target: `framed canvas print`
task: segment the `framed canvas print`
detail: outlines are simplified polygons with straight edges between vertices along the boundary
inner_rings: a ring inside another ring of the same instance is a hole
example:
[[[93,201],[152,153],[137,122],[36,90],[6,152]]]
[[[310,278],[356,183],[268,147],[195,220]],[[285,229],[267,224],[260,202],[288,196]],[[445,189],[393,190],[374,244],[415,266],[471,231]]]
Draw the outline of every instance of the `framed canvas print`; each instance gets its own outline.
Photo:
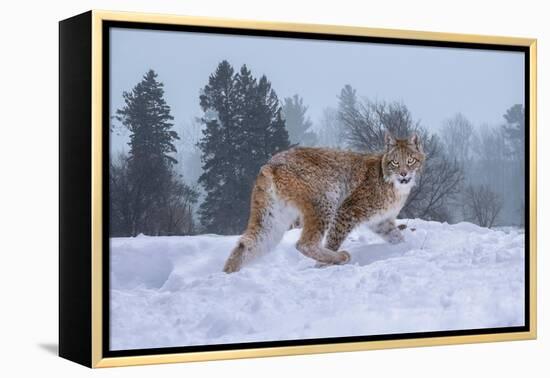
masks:
[[[98,367],[479,342],[536,338],[536,45],[535,39],[373,29],[360,27],[275,23],[159,15],[91,11],[60,22],[60,314],[59,355],[89,367]]]

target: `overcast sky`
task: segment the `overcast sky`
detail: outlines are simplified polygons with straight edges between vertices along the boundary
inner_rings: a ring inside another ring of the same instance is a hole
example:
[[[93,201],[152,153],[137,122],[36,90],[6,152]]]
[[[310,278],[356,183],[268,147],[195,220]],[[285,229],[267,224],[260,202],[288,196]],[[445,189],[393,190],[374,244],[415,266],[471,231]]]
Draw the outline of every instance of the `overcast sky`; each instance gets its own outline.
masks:
[[[228,60],[237,71],[245,62],[255,77],[266,74],[280,99],[299,93],[309,107],[309,115],[314,123],[318,121],[324,107],[337,105],[337,96],[344,85],[349,84],[356,88],[359,95],[378,100],[401,101],[409,107],[415,120],[419,119],[427,128],[438,129],[443,121],[460,111],[477,126],[483,123],[496,124],[503,122],[502,114],[513,104],[523,103],[524,83],[524,66],[523,53],[462,49],[305,40],[265,37],[254,37],[167,31],[155,31],[115,28],[111,30],[111,114],[123,104],[122,92],[127,91],[137,84],[148,69],[154,69],[165,86],[165,99],[170,106],[177,125],[187,124],[194,116],[200,115],[199,92],[222,59]],[[121,139],[115,138],[113,147],[123,143]]]

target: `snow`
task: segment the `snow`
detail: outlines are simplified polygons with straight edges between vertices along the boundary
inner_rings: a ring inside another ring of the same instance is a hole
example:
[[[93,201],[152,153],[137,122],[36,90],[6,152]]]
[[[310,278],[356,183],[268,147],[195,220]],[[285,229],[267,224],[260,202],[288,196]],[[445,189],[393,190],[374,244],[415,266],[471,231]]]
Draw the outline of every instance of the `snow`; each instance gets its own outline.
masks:
[[[261,257],[239,272],[229,275],[221,272],[225,260],[239,236],[201,235],[197,236],[116,238],[111,239],[111,350],[317,338],[515,326],[524,325],[524,235],[521,229],[491,230],[468,223],[450,224],[417,220],[400,220],[409,227],[403,231],[406,242],[396,245],[388,245],[365,227],[359,227],[347,239],[343,246],[353,257],[348,265],[316,268],[314,261],[301,255],[294,247],[300,233],[299,229],[287,231],[282,242],[271,252]]]

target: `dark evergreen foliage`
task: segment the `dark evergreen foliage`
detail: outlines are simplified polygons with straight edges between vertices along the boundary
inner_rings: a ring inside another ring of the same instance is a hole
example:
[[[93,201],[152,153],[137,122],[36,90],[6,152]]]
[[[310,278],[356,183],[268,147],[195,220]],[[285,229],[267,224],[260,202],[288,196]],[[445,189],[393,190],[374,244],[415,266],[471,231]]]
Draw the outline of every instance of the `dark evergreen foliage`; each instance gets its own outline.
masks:
[[[200,104],[204,114],[201,120],[205,126],[199,145],[202,151],[203,172],[198,181],[204,187],[206,197],[199,210],[201,222],[206,231],[224,234],[238,234],[244,229],[247,222],[251,190],[255,179],[262,165],[266,163],[272,155],[289,147],[289,141],[278,98],[270,83],[265,76],[256,79],[244,64],[236,74],[229,63],[224,60],[218,66],[216,70],[209,78],[208,84],[203,88],[200,98]]]
[[[151,235],[168,235],[182,233],[189,230],[189,223],[192,223],[190,206],[197,201],[197,193],[183,183],[180,177],[174,173],[174,165],[178,161],[173,157],[176,152],[174,141],[180,138],[173,129],[172,116],[164,98],[163,84],[157,80],[157,74],[150,69],[130,92],[123,92],[124,106],[116,111],[116,118],[130,131],[128,156],[120,156],[117,162],[112,162],[110,171],[111,215],[111,235],[135,236],[140,233]]]
[[[522,199],[521,203],[516,210],[520,217],[522,226],[524,224],[525,212],[525,189],[524,185],[525,173],[525,147],[526,143],[525,132],[525,110],[523,104],[515,104],[507,110],[503,116],[507,123],[503,127],[503,131],[506,138],[507,146],[515,161],[519,175],[513,184]]]
[[[524,157],[525,145],[525,111],[523,105],[517,104],[509,108],[503,116],[507,123],[503,127],[504,132],[508,140],[508,144],[511,152],[519,158]]]
[[[317,136],[314,132],[309,130],[312,125],[311,120],[306,115],[308,108],[303,102],[303,100],[299,95],[295,94],[294,96],[285,98],[282,107],[283,116],[289,136],[290,141],[292,144],[296,144],[304,146],[312,146],[316,145],[318,140]]]

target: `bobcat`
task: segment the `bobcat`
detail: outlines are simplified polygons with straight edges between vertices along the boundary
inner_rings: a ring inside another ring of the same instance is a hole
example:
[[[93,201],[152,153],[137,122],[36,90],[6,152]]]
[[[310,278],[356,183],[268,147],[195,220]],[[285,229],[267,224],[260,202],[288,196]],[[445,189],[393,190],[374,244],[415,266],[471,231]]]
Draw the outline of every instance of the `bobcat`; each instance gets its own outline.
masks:
[[[339,249],[343,241],[356,225],[366,221],[372,230],[391,243],[403,242],[403,237],[394,220],[405,203],[425,160],[425,156],[418,136],[414,135],[406,139],[397,139],[388,133],[385,138],[386,152],[377,154],[366,154],[322,148],[292,148],[274,155],[268,163],[261,168],[252,191],[250,216],[247,228],[225,263],[224,272],[231,273],[240,270],[244,263],[276,246],[289,226],[299,218],[304,228],[296,247],[301,253],[315,260],[321,265],[344,264],[350,260],[350,253]],[[324,247],[321,241],[327,232]]]

